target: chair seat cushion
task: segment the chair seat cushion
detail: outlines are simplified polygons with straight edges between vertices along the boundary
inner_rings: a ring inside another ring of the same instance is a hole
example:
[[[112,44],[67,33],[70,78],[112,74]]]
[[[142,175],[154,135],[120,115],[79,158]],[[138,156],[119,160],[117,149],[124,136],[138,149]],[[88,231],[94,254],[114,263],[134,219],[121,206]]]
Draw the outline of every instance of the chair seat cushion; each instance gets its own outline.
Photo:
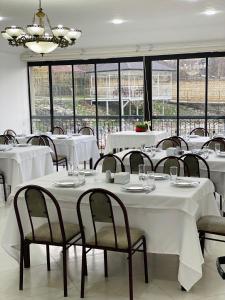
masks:
[[[205,216],[200,218],[197,223],[198,230],[201,231],[218,234],[224,234],[225,236],[225,218],[218,216],[212,216],[208,215],[210,216]]]
[[[48,223],[45,223],[34,230],[35,241],[42,241],[51,242],[51,237]],[[68,241],[70,240],[80,232],[80,230],[79,225],[71,223],[64,223],[64,227],[66,239]],[[59,223],[51,223],[52,232],[53,242],[58,243],[62,243],[62,238],[61,231]],[[32,241],[33,239],[32,232],[31,232],[25,236],[25,239]]]
[[[114,231],[112,226],[106,226],[102,228],[97,232],[97,245],[96,245],[94,236],[93,238],[92,236],[86,243],[90,245],[94,245],[104,247],[110,247],[115,248],[115,244]],[[123,249],[127,249],[128,247],[126,228],[121,226],[117,226],[116,229],[116,234],[117,238],[118,248]],[[141,230],[136,228],[130,228],[131,242],[133,246],[144,234],[145,233]]]
[[[58,155],[57,154],[58,161],[60,161],[66,159],[66,156]],[[56,162],[56,158],[55,153],[51,153],[53,161]]]

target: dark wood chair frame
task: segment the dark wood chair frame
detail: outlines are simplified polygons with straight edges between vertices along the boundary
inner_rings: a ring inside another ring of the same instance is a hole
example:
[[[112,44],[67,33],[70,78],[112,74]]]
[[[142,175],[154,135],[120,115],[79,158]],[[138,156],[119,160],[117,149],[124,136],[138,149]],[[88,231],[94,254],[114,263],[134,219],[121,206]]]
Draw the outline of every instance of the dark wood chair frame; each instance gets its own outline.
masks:
[[[140,154],[143,160],[143,164],[146,164],[144,163],[144,159],[145,157],[150,165],[152,171],[154,169],[152,160],[150,158],[147,154],[141,151],[136,150],[132,150],[130,151],[123,156],[122,161],[123,163],[124,161],[124,160],[128,155],[129,157],[130,171],[131,175],[133,171],[132,172],[131,163],[131,155],[134,154]]]
[[[45,145],[46,146],[45,140],[40,136],[36,135],[31,137],[27,140],[27,144],[29,144],[31,142],[32,144],[32,140],[35,139],[39,139],[39,144],[37,145],[41,146]]]
[[[107,154],[102,156],[96,161],[96,162],[93,169],[96,170],[97,167],[100,161],[101,161],[108,157],[112,157],[116,160],[114,161],[118,161],[120,164],[121,168],[121,172],[125,172],[125,167],[122,161],[119,157],[114,154]]]
[[[188,144],[182,137],[178,136],[171,136],[170,139],[172,139],[176,141],[177,143],[179,140],[179,146],[182,147],[182,142],[185,146],[187,151],[188,149],[189,151],[189,147]]]
[[[65,232],[64,227],[63,220],[60,207],[56,199],[49,191],[42,187],[35,185],[28,185],[19,189],[15,195],[14,200],[14,206],[15,212],[20,234],[20,263],[19,290],[23,290],[23,271],[24,267],[26,268],[30,268],[30,244],[42,244],[46,245],[47,266],[47,270],[50,271],[50,251],[49,246],[62,246],[63,264],[63,273],[64,293],[64,297],[68,297],[67,284],[67,264],[66,260],[67,254],[67,250],[68,246],[74,245],[81,239],[80,232],[74,236],[70,240],[66,240]],[[55,242],[53,241],[51,225],[46,202],[44,195],[43,198],[47,214],[47,219],[51,238],[52,242],[40,241],[36,241],[34,234],[34,228],[32,220],[32,217],[30,213],[26,199],[26,194],[29,189],[35,189],[48,196],[52,201],[56,209],[62,237],[62,243]],[[25,200],[32,232],[33,237],[32,241],[25,239],[23,228],[19,211],[18,204],[18,199],[22,191],[25,191]],[[73,241],[75,237],[77,240]]]
[[[190,131],[190,135],[193,134],[195,134],[195,131],[198,130],[202,130],[204,132],[204,136],[209,136],[209,132],[204,129],[206,128],[201,127],[198,127],[194,128],[194,129]]]
[[[41,135],[41,137],[44,141],[46,146],[48,146],[52,149],[53,148],[55,156],[55,162],[54,162],[56,166],[56,170],[58,171],[58,166],[62,164],[64,166],[65,164],[67,171],[68,169],[68,162],[66,157],[60,160],[59,161],[57,152],[56,147],[53,140],[48,136],[46,135]]]
[[[4,135],[0,135],[0,138],[3,138],[4,142],[4,144],[8,144],[9,142],[9,137],[8,139],[7,135],[3,134]]]
[[[178,175],[177,173],[178,177],[180,175],[180,171],[181,167],[180,166],[180,162],[182,163],[184,168],[185,168],[185,163],[180,157],[174,156],[169,156],[165,157],[158,161],[154,168],[154,171],[157,172],[157,169],[163,162],[168,160],[169,159],[177,160],[179,162]]]
[[[94,131],[93,128],[92,128],[88,126],[84,126],[82,127],[78,130],[78,134],[79,132],[80,134],[83,129],[87,129],[90,130],[91,134],[94,135]]]
[[[19,144],[18,140],[15,138],[16,137],[10,134],[5,134],[5,135],[8,139],[8,141],[13,141],[14,144]]]
[[[10,129],[6,129],[4,132],[4,135],[9,135],[7,134],[12,135],[16,136],[16,132],[14,130]]]
[[[57,133],[54,133],[54,130],[56,129],[61,133],[58,133],[59,134],[63,134],[64,136],[65,132],[64,129],[62,127],[58,126],[54,126],[52,130],[52,134],[57,134]]]
[[[3,185],[4,199],[6,203],[7,201],[7,197],[6,184],[4,174],[0,172],[0,178],[1,184]]]
[[[199,161],[202,161],[204,164],[206,168],[207,172],[207,176],[210,180],[210,169],[208,164],[204,158],[199,155],[190,153],[186,153],[188,154],[184,154],[179,158],[185,162],[185,158],[188,157],[192,157],[197,159],[198,161],[198,177],[201,177],[200,170]],[[191,176],[191,171],[187,163],[185,163],[184,168],[185,177],[186,176]]]
[[[174,143],[174,147],[179,147],[180,145],[177,141],[171,138],[167,138],[163,139],[157,143],[156,148],[157,148],[164,142],[168,140],[172,141]]]
[[[211,139],[202,145],[201,149],[202,149],[207,146],[212,142],[223,144],[225,150],[225,138],[220,137],[216,137],[216,138]]]
[[[84,192],[79,198],[77,202],[77,213],[81,232],[82,244],[82,260],[81,283],[81,292],[80,297],[84,298],[85,275],[87,274],[86,254],[92,249],[99,249],[104,251],[104,269],[105,277],[109,277],[108,276],[107,251],[122,252],[128,254],[129,280],[129,290],[130,300],[133,300],[133,283],[132,260],[132,255],[136,252],[142,252],[143,254],[144,263],[145,283],[148,283],[148,272],[147,253],[146,240],[144,235],[132,245],[131,240],[130,230],[128,217],[126,208],[122,201],[114,194],[107,190],[99,188],[95,189],[90,189]],[[96,244],[95,245],[89,244],[86,241],[85,233],[80,206],[82,201],[86,195],[90,194],[89,199],[89,204],[91,209],[91,197],[92,193],[102,193],[107,196],[109,205],[110,205],[111,215],[114,233],[115,243],[115,247],[97,246],[97,235],[94,217],[91,210],[92,222],[93,225]],[[128,244],[128,249],[123,249],[119,248],[117,244],[116,227],[113,212],[112,204],[110,198],[112,198],[119,206],[122,210],[126,232]],[[139,249],[142,245],[143,250]],[[86,247],[88,249],[86,252]]]

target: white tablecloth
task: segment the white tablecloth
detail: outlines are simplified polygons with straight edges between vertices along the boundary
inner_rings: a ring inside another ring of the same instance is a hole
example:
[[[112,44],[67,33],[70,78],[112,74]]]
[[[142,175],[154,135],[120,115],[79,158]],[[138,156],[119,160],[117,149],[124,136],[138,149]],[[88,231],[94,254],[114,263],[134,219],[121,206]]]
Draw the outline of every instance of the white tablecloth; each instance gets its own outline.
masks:
[[[149,194],[143,193],[138,194],[129,193],[122,191],[121,185],[104,182],[105,174],[100,174],[93,176],[86,177],[86,184],[77,188],[56,188],[53,183],[60,179],[68,179],[65,171],[50,175],[32,181],[29,183],[41,185],[53,193],[59,202],[62,209],[63,218],[68,221],[77,222],[76,209],[76,203],[78,198],[81,193],[90,188],[104,188],[110,190],[120,197],[127,208],[130,225],[143,229],[147,239],[147,248],[149,253],[174,254],[179,256],[178,282],[188,290],[202,277],[202,265],[204,261],[201,251],[197,232],[196,221],[199,217],[210,214],[213,215],[220,215],[213,194],[214,189],[210,180],[203,178],[199,179],[200,185],[195,188],[179,188],[171,186],[170,181],[157,181],[155,190]],[[11,207],[2,240],[2,245],[7,252],[12,256],[18,259],[19,251],[14,247],[19,245],[20,239],[14,212],[13,204]],[[25,234],[30,231],[26,218],[22,210]],[[131,175],[131,182],[137,182],[137,175]],[[90,223],[84,225],[88,231]],[[83,209],[88,208],[84,204]],[[85,216],[88,214],[86,210]]]
[[[90,160],[92,158],[94,164],[99,157],[99,153],[97,145],[96,137],[95,136],[87,135],[80,135],[69,137],[66,135],[51,135],[50,137],[54,142],[56,147],[57,153],[57,154],[66,156],[69,162],[73,162],[77,165],[82,162]],[[26,137],[19,137],[17,138],[19,143],[25,143],[31,135],[30,135]]]
[[[29,180],[49,174],[54,172],[53,164],[52,159],[50,152],[50,148],[46,146],[30,146],[26,147],[14,147],[8,151],[0,152],[0,169],[4,174],[6,178],[6,183],[11,186],[11,189],[14,189],[17,185]]]
[[[107,135],[105,153],[108,153],[113,151],[113,149],[128,148],[137,148],[144,144],[147,146],[150,146],[155,145],[161,140],[168,137],[170,135],[165,131],[150,131],[144,132],[126,131],[122,131],[120,132],[112,133]]]

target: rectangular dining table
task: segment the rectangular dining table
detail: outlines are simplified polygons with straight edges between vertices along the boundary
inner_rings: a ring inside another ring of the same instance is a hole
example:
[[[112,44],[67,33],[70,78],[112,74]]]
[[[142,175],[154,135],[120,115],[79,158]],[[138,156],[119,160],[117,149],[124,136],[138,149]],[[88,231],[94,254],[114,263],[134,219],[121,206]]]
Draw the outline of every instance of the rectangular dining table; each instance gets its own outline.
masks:
[[[170,136],[169,135],[166,131],[149,131],[145,132],[125,131],[119,131],[121,132],[112,133],[108,133],[106,141],[105,154],[110,153],[108,152],[113,152],[114,149],[118,149],[123,148],[121,149],[130,148],[138,148],[142,146],[144,144],[147,146],[151,146],[155,145],[161,140]]]
[[[49,136],[53,141],[56,147],[57,153],[58,155],[62,155],[67,157],[68,161],[75,164],[77,167],[79,163],[86,161],[92,160],[92,163],[95,163],[99,157],[99,151],[98,149],[96,137],[92,135],[85,135],[77,134],[72,136],[64,135],[51,135]],[[35,135],[31,134],[23,137],[17,137],[18,142],[21,143],[26,143],[29,138]]]
[[[87,176],[85,184],[77,187],[68,188],[62,187],[57,187],[56,183],[70,180],[74,177],[69,177],[65,171],[60,171],[28,182],[25,184],[33,184],[41,186],[47,189],[55,196],[59,203],[62,211],[63,220],[77,223],[76,204],[79,196],[88,189],[93,188],[103,188],[109,190],[117,195],[122,201],[126,207],[128,213],[129,221],[131,227],[138,227],[144,231],[147,239],[147,249],[148,253],[174,254],[179,257],[179,265],[177,277],[179,282],[186,290],[190,290],[193,285],[202,278],[202,265],[204,261],[201,250],[197,230],[196,221],[199,217],[207,215],[220,215],[213,194],[214,188],[212,182],[208,179],[199,177],[197,186],[193,187],[180,188],[172,185],[170,180],[155,181],[156,189],[149,193],[144,190],[139,193],[131,193],[124,190],[124,185],[105,182],[105,173],[95,173],[91,176]],[[9,212],[1,243],[8,254],[17,259],[19,258],[19,251],[20,237],[14,211],[13,203],[12,202]],[[28,217],[24,209],[24,201],[20,201],[20,206],[25,234],[31,231],[27,221]],[[138,176],[131,174],[130,183],[138,183]],[[83,207],[85,216],[89,215],[88,205],[84,203]],[[91,221],[87,221],[85,225],[87,233],[91,227]],[[118,205],[114,209],[117,216]],[[124,224],[118,218],[119,225]]]
[[[54,170],[51,154],[51,149],[46,146],[18,145],[10,148],[6,144],[4,146],[8,147],[8,150],[0,151],[0,170],[4,174],[6,179],[6,183],[11,186],[12,191],[17,185],[29,180],[49,174],[55,171]],[[0,146],[3,150],[3,145]]]

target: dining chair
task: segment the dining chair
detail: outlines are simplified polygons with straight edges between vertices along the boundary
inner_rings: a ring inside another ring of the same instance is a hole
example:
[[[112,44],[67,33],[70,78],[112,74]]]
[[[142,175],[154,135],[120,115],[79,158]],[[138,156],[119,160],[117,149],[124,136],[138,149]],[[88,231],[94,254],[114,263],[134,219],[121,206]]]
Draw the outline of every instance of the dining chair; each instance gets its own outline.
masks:
[[[27,144],[37,145],[41,146],[45,146],[46,145],[44,139],[40,136],[34,136],[30,137],[27,141]]]
[[[94,166],[94,170],[96,170],[97,166],[102,162],[102,172],[107,172],[105,171],[109,170],[113,173],[120,172],[125,172],[125,167],[121,159],[117,156],[113,154],[107,154],[105,155],[104,155],[97,160]]]
[[[216,137],[218,138],[214,138],[210,140],[203,144],[202,149],[206,147],[207,145],[210,149],[215,150],[215,144],[220,144],[220,149],[221,151],[225,151],[225,139],[221,137]]]
[[[196,127],[198,128],[193,128],[195,129],[191,130],[190,135],[195,134],[195,135],[204,136],[208,136],[209,135],[208,131],[205,130],[205,128],[200,127]]]
[[[207,175],[207,176],[210,180],[210,169],[208,164],[206,160],[202,157],[200,155],[188,153],[181,156],[180,159],[184,161],[184,174],[185,176],[198,177],[202,177],[203,174],[201,174],[200,163],[202,163],[205,167]]]
[[[144,265],[145,282],[148,283],[148,273],[147,252],[146,241],[144,233],[141,229],[130,227],[126,208],[122,201],[113,193],[104,189],[98,188],[94,189],[90,189],[84,192],[79,198],[77,202],[77,213],[81,232],[82,242],[82,260],[81,283],[81,290],[80,294],[81,298],[84,298],[85,279],[85,274],[87,273],[86,254],[90,249],[99,249],[104,251],[104,269],[105,277],[108,277],[107,251],[112,251],[126,253],[128,256],[129,278],[129,296],[130,300],[133,300],[133,282],[132,259],[133,254],[137,251],[143,253]],[[82,208],[82,201],[88,198],[88,205],[90,209],[90,223],[92,226],[93,236],[84,229],[85,225],[86,219],[83,219]],[[114,205],[122,212],[121,221],[123,225],[118,225],[118,220],[114,216]],[[98,229],[100,225],[104,226]]]
[[[52,132],[52,134],[61,135],[61,134],[64,135],[65,133],[63,128],[59,126],[54,126]]]
[[[172,139],[178,143],[181,148],[185,148],[185,150],[189,150],[189,147],[187,143],[182,137],[178,136],[171,136],[170,139]]]
[[[161,148],[163,149],[161,150],[166,150],[167,148],[174,147],[178,147],[180,146],[179,142],[175,141],[176,140],[169,138],[165,138],[167,139],[164,139],[158,142],[157,146],[156,144],[156,148],[162,147]]]
[[[158,161],[158,162],[155,166],[154,171],[157,172],[162,169],[162,172],[166,174],[170,174],[170,167],[177,167],[177,175],[180,176],[180,172],[181,168],[180,163],[184,164],[182,160],[179,158],[175,156],[167,156]]]
[[[4,198],[5,202],[7,202],[7,198],[6,183],[4,174],[0,171],[0,183],[2,184],[3,188]]]
[[[60,165],[66,166],[67,171],[68,169],[68,164],[67,157],[64,155],[59,155],[57,154],[57,150],[53,140],[48,136],[46,135],[41,135],[41,137],[44,141],[45,145],[49,146],[53,152],[51,152],[51,156],[52,156],[53,163],[56,167],[57,172]]]
[[[5,135],[8,139],[8,143],[13,142],[11,143],[18,144],[19,143],[15,136],[10,134],[5,134]]]
[[[7,136],[5,135],[0,135],[0,144],[8,144],[9,140]]]
[[[94,135],[94,131],[91,127],[85,126],[81,128],[80,128],[78,132],[79,133],[81,133],[83,135]]]
[[[14,130],[10,129],[7,129],[4,131],[4,135],[9,135],[7,134],[14,136],[16,136],[16,132]]]
[[[46,245],[47,266],[47,270],[50,271],[50,251],[49,246],[58,246],[62,247],[63,267],[64,296],[68,296],[67,287],[67,265],[66,261],[67,257],[67,249],[68,245],[74,245],[80,238],[80,229],[78,224],[64,222],[62,216],[60,207],[55,197],[47,190],[42,187],[35,185],[28,185],[19,189],[15,195],[14,200],[14,207],[20,235],[20,266],[19,289],[23,291],[23,271],[24,267],[30,268],[30,244],[41,244]],[[31,229],[30,233],[25,234],[24,225],[24,215],[22,215],[20,203],[25,205],[25,209],[28,216],[26,221],[29,225]],[[37,220],[41,220],[44,222],[39,226],[35,226]],[[55,212],[54,214],[49,211],[50,205]]]
[[[149,167],[149,170],[153,170],[153,164],[149,156],[145,153],[141,151],[135,150],[131,150],[124,155],[122,159],[122,162],[124,162],[125,158],[128,158],[129,156],[129,162],[130,172],[132,173],[136,173],[136,175],[139,171],[139,165],[142,164],[143,164]]]

